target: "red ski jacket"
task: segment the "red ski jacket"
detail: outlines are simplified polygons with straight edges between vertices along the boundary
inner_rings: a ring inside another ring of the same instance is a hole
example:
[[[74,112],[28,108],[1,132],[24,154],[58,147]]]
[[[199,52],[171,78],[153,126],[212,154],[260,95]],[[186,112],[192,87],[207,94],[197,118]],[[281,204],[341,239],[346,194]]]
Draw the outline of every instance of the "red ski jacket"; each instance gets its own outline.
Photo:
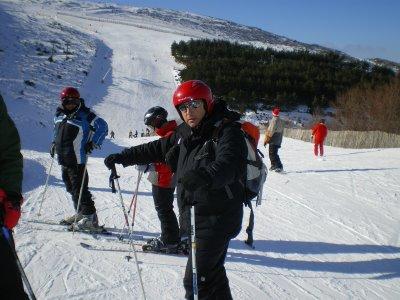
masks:
[[[312,134],[314,137],[314,143],[323,143],[325,138],[326,138],[328,131],[328,130],[325,124],[323,123],[317,123],[312,129]]]
[[[150,172],[148,178],[149,181],[154,185],[165,188],[171,188],[175,187],[175,181],[174,183],[173,173],[168,165],[164,163],[154,163],[155,172]],[[166,122],[161,128],[156,129],[156,134],[161,137],[168,137],[173,133],[177,126],[176,120]]]

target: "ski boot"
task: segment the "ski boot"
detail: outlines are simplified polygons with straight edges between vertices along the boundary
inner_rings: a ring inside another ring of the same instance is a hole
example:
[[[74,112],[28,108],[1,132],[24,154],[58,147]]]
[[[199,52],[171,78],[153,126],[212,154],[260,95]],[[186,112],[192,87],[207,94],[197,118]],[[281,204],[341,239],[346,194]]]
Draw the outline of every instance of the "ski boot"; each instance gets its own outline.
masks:
[[[76,223],[73,223],[70,228],[70,230],[81,231],[91,232],[93,233],[100,232],[100,233],[104,232],[104,228],[98,224],[98,220],[97,215],[95,212],[94,214],[88,215],[82,215],[82,219]]]
[[[158,238],[153,238],[149,240],[148,240],[146,244],[142,246],[142,250],[145,252],[157,252],[169,254],[177,254],[178,252],[178,244],[168,244],[164,243],[161,239],[161,237],[156,237]]]
[[[278,167],[273,170],[277,173],[283,173],[283,168],[282,167]]]
[[[64,219],[59,222],[60,225],[67,225],[67,226],[71,225],[75,222],[75,218],[76,218],[76,222],[80,222],[78,221],[82,220],[83,216],[81,213],[77,213],[73,215]]]
[[[184,255],[188,255],[190,252],[190,242],[188,238],[182,238],[177,248],[178,248],[178,252],[184,254]]]

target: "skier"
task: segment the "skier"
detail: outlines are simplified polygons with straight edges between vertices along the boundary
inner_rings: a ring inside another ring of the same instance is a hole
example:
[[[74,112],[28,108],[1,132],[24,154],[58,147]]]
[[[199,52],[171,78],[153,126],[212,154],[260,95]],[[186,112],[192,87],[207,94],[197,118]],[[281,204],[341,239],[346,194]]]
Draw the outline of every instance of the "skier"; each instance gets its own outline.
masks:
[[[197,80],[191,80],[180,84],[173,95],[173,103],[184,122],[169,136],[124,150],[120,153],[109,155],[105,160],[106,167],[112,168],[115,163],[125,166],[162,161],[166,161],[176,173],[177,181],[177,194],[180,219],[181,236],[189,233],[190,215],[190,207],[195,205],[196,252],[198,292],[200,299],[232,299],[229,284],[224,265],[229,242],[233,238],[240,232],[243,213],[243,203],[245,199],[245,191],[242,183],[246,178],[247,146],[239,124],[235,122],[224,122],[224,120],[239,120],[240,114],[229,111],[223,101],[214,101],[211,90],[204,82]],[[194,294],[192,282],[192,260],[189,256],[184,279],[184,286],[186,291],[185,298],[192,299]],[[214,146],[213,135],[219,127],[218,134],[218,141]]]
[[[133,137],[136,138],[138,137],[138,133],[136,129],[135,132],[135,133]]]
[[[150,135],[150,131],[147,127],[146,129],[146,136],[149,137]]]
[[[319,149],[319,153],[322,158],[324,154],[324,150],[323,145],[328,132],[327,126],[325,124],[325,119],[321,119],[312,129],[312,138],[314,142],[314,153],[317,158],[318,156],[318,147]]]
[[[278,151],[281,146],[283,136],[283,132],[284,126],[283,121],[279,118],[280,109],[276,107],[272,111],[272,115],[273,117],[269,123],[269,125],[265,133],[264,144],[264,148],[269,143],[269,155],[271,166],[269,170],[277,172],[283,172],[283,166],[281,162],[280,158],[278,154]]]
[[[61,224],[75,226],[77,230],[94,230],[99,227],[95,206],[90,192],[88,188],[88,183],[89,177],[87,171],[84,175],[85,167],[89,155],[95,149],[99,149],[104,139],[108,132],[108,125],[104,120],[98,117],[84,104],[84,100],[80,98],[78,90],[72,87],[66,87],[61,91],[60,96],[61,104],[57,109],[54,120],[54,138],[50,153],[52,157],[57,153],[58,161],[62,169],[62,178],[65,184],[67,192],[71,193],[76,214],[61,221]],[[82,183],[83,187],[81,198],[80,207],[78,208],[79,197]],[[77,224],[73,224],[76,219]]]
[[[173,205],[175,184],[175,179],[170,167],[164,163],[158,162],[160,163],[154,163],[154,171],[150,171],[148,178],[152,185],[152,192],[154,203],[161,225],[161,236],[156,238],[151,239],[147,242],[148,246],[147,249],[154,251],[176,252],[180,241],[179,228],[177,218],[173,209]],[[167,121],[168,112],[163,108],[159,106],[156,106],[151,108],[145,113],[144,120],[145,125],[152,127],[156,134],[162,138],[170,136],[178,126],[175,120]]]
[[[142,128],[141,137],[144,137],[144,132]]]
[[[132,130],[130,130],[128,136],[128,138],[132,138],[133,137]]]
[[[2,299],[28,299],[27,295],[24,291],[21,275],[17,266],[13,251],[15,251],[7,238],[6,233],[12,240],[12,234],[11,230],[17,225],[21,214],[21,206],[23,199],[21,194],[21,190],[23,174],[23,158],[20,151],[20,140],[18,132],[13,122],[7,113],[7,109],[1,94],[0,97],[0,196],[0,223],[1,227],[0,236],[0,255],[1,259],[0,276],[0,294]]]
[[[110,134],[110,139],[115,139],[115,135],[114,131],[111,131]]]

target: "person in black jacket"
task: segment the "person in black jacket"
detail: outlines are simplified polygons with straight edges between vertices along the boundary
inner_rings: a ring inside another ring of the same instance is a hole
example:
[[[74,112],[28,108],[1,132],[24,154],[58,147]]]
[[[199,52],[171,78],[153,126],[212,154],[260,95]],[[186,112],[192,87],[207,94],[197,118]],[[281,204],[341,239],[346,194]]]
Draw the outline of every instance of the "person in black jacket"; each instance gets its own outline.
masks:
[[[184,122],[177,129],[172,135],[146,144],[140,145],[124,150],[120,153],[110,155],[105,159],[105,163],[108,168],[112,168],[116,163],[124,166],[166,161],[176,173],[178,182],[177,187],[177,194],[180,219],[181,237],[189,235],[190,215],[190,207],[195,204],[196,225],[196,255],[199,299],[232,299],[224,264],[229,242],[233,238],[240,232],[243,213],[243,205],[245,198],[245,192],[243,184],[246,174],[247,149],[244,137],[239,124],[233,121],[238,120],[240,115],[229,111],[223,102],[214,101],[210,88],[200,80],[191,80],[181,84],[174,93],[173,103]],[[184,279],[185,299],[193,299],[192,274],[192,262],[189,256]]]
[[[14,255],[15,247],[12,236],[12,230],[17,224],[21,216],[23,167],[23,158],[21,152],[21,146],[19,134],[14,123],[8,114],[6,106],[0,94],[0,193],[0,299],[29,299],[27,294],[25,293],[20,272]]]

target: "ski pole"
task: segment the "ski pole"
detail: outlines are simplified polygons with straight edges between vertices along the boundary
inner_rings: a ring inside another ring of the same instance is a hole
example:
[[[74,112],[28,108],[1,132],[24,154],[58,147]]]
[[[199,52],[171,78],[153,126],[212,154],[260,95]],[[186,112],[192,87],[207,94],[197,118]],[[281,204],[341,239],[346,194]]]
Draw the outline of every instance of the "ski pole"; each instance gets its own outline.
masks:
[[[118,194],[119,194],[120,202],[124,216],[125,220],[125,227],[126,225],[129,229],[129,223],[128,214],[125,207],[122,196],[121,191],[119,184],[119,179],[118,181],[119,176],[117,175],[115,166],[114,164],[111,170],[111,174],[110,178],[111,178],[116,182]]]
[[[87,170],[87,166],[88,162],[89,154],[86,154],[86,160],[84,170],[83,172],[81,185],[80,190],[77,207],[75,217],[74,224],[76,224],[79,211],[82,197],[83,190],[86,174]],[[74,234],[75,230],[75,226],[72,226],[73,232]]]
[[[132,239],[132,233],[133,227],[132,230],[129,226],[128,215],[127,213],[124,205],[121,191],[118,178],[120,177],[117,175],[115,166],[114,164],[111,170],[112,174],[111,177],[115,180],[117,189],[125,219],[127,223],[129,233],[131,250],[132,249],[133,250],[136,268],[138,274],[141,287],[142,294],[144,299],[146,300],[146,296],[144,287],[140,270],[138,263],[137,255],[136,250],[133,244]]]
[[[134,226],[136,211],[138,195],[138,191],[139,185],[143,172],[140,172],[138,175],[138,181],[136,187],[134,199],[135,199],[134,204],[134,206],[132,216],[132,229]]]
[[[37,214],[37,217],[41,216],[41,211],[43,203],[45,198],[45,194],[47,190],[49,178],[51,174],[52,167],[54,162],[54,156],[53,154],[50,166],[47,177],[45,182],[45,186],[42,192],[42,197],[40,203],[39,210]]]
[[[194,300],[198,300],[198,295],[197,274],[196,253],[196,240],[195,219],[195,209],[193,204],[190,209],[191,229],[190,233],[191,235],[191,240],[192,260],[192,278],[193,290]]]
[[[28,279],[20,261],[15,249],[14,243],[11,235],[9,230],[6,227],[2,226],[3,235],[7,240],[13,254],[16,261],[17,266],[21,275],[23,282],[25,286],[28,291],[29,297],[32,300],[36,300],[36,296],[35,295]]]
[[[128,214],[129,214],[132,208],[133,203],[136,202],[137,195],[139,184],[140,183],[143,172],[144,171],[139,170],[138,172],[138,176],[136,186],[135,193],[134,193],[128,210]],[[136,204],[135,205],[136,207]]]

